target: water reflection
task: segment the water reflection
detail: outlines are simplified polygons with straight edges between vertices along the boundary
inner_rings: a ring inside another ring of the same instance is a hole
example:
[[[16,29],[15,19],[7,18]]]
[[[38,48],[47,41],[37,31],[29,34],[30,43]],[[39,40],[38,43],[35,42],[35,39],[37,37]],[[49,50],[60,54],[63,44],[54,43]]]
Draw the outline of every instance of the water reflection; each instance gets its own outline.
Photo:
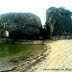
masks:
[[[27,57],[32,54],[37,54],[39,50],[42,50],[43,49],[43,45],[30,45],[16,44],[10,44],[0,43],[0,59],[6,57],[11,56],[9,57],[13,56],[17,56],[22,55],[26,57],[27,55]]]
[[[16,44],[10,44],[0,43],[0,70],[5,70],[10,69],[20,64],[20,61],[24,61],[29,58],[37,55],[41,53],[42,50],[43,52],[44,48],[43,46],[45,45],[30,45]],[[17,61],[17,65],[16,63]]]
[[[0,47],[0,57],[3,57],[15,54],[21,51],[21,49],[20,45],[16,44],[2,44],[1,42]]]

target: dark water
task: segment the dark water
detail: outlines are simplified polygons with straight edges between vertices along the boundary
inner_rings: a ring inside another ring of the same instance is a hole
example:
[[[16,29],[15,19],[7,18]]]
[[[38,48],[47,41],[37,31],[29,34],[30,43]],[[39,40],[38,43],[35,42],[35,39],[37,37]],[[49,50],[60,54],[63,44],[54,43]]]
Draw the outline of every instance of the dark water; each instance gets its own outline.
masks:
[[[4,66],[5,69],[6,65],[10,64],[7,62],[13,62],[20,61],[22,58],[23,60],[31,56],[33,56],[39,53],[41,53],[39,52],[43,50],[43,45],[30,45],[16,44],[10,44],[0,43],[0,68],[1,70]]]

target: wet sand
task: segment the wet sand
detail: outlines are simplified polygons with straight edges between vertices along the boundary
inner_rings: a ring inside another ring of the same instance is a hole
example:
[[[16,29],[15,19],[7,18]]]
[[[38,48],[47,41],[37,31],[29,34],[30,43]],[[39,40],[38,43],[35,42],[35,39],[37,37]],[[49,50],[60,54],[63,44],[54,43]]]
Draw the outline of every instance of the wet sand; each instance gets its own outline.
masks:
[[[40,56],[38,58],[34,59],[30,62],[26,63],[28,64],[22,65],[10,71],[7,72],[72,72],[72,40],[64,40],[50,41],[46,40],[48,41],[46,41],[43,43],[47,45],[47,49],[46,52],[45,52]]]

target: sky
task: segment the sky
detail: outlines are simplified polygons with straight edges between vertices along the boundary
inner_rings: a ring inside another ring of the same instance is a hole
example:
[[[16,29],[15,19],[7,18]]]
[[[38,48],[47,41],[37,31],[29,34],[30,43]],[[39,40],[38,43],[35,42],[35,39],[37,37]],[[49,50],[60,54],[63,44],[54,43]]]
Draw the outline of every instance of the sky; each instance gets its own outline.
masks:
[[[64,7],[69,10],[72,11],[72,7],[71,9],[72,5],[72,0],[0,0],[0,14],[11,12],[28,12],[33,13],[39,16],[41,20],[43,26],[45,24],[46,18],[46,10],[51,7]]]

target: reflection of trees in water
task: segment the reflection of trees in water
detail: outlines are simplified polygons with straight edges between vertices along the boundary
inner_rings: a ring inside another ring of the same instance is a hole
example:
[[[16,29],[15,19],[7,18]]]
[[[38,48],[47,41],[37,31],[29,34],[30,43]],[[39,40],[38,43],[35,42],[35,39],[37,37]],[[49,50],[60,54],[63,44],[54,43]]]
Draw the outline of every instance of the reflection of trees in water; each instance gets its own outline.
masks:
[[[32,53],[34,55],[38,53],[39,51],[43,50],[43,45],[30,45],[16,44],[6,44],[0,43],[0,57],[14,56],[19,56],[23,55],[25,57],[29,57]]]
[[[21,46],[14,44],[0,44],[0,57],[2,57],[15,54],[19,52],[20,50],[19,46],[20,47]]]

